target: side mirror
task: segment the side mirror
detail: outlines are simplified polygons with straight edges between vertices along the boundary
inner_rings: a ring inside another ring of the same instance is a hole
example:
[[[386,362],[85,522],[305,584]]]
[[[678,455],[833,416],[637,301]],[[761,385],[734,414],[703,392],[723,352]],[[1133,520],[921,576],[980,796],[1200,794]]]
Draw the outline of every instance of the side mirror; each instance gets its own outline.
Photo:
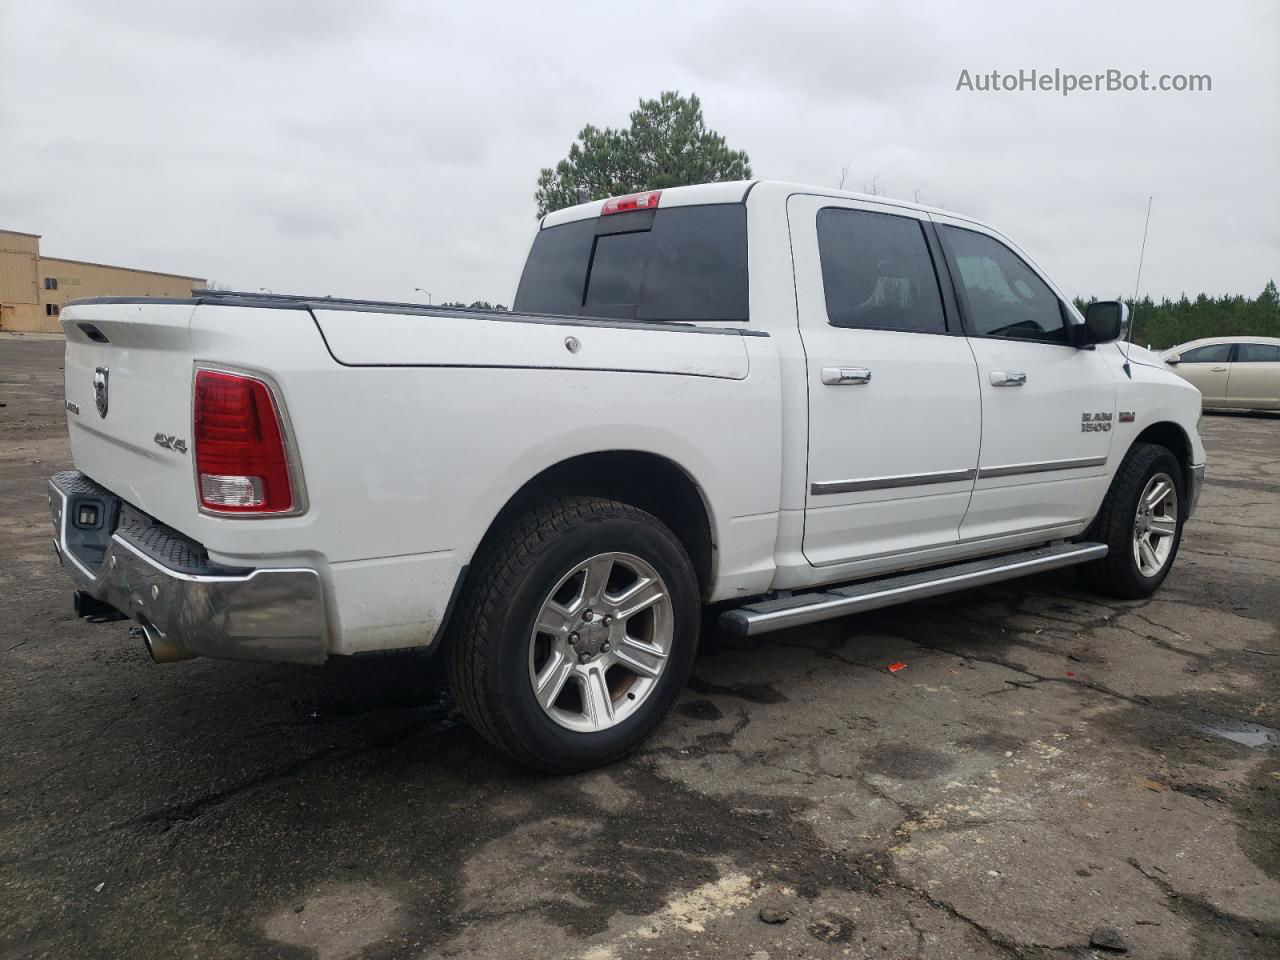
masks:
[[[1178,365],[1181,361],[1181,357],[1179,354],[1175,354],[1165,358],[1165,363],[1169,365]]]
[[[1120,338],[1126,330],[1129,319],[1128,307],[1122,301],[1097,301],[1087,305],[1085,312],[1085,320],[1083,338],[1085,345],[1111,342]]]

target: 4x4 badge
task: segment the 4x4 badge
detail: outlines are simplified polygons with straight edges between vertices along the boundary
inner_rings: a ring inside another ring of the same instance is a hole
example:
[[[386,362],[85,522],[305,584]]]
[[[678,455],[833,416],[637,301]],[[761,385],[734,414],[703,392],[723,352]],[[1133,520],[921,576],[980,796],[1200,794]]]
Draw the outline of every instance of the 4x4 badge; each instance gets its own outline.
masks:
[[[96,408],[101,418],[105,418],[108,410],[108,387],[109,367],[96,367],[94,375],[94,389]]]
[[[163,433],[164,432],[157,432],[153,439],[156,444],[164,448],[173,450],[180,453],[187,453],[187,444],[185,439]]]

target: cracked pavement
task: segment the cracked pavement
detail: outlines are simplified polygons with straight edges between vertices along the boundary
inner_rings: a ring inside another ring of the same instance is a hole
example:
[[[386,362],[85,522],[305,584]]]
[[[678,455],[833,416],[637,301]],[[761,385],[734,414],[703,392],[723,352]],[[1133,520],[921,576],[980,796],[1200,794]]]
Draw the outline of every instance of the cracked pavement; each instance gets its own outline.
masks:
[[[343,660],[318,668],[199,661],[155,667],[123,624],[90,625],[72,617],[68,582],[52,554],[42,478],[70,464],[61,405],[61,342],[0,338],[0,614],[0,957],[400,958],[873,957],[1089,957],[1095,927],[1116,928],[1136,958],[1244,958],[1280,956],[1280,589],[1280,417],[1206,416],[1209,482],[1170,579],[1151,601],[1119,604],[1083,592],[1068,571],[749,640],[705,633],[693,680],[671,717],[638,754],[605,770],[563,779],[534,775],[498,757],[458,719],[435,662],[410,655]]]

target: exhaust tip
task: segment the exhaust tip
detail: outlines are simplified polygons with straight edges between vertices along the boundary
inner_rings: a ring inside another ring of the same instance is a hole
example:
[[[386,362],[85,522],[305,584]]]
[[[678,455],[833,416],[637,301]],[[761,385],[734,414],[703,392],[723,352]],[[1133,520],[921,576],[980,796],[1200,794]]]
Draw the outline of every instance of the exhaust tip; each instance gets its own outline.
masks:
[[[175,662],[194,658],[195,654],[185,650],[167,638],[151,624],[146,621],[140,620],[138,629],[141,633],[145,645],[152,660],[157,664]]]

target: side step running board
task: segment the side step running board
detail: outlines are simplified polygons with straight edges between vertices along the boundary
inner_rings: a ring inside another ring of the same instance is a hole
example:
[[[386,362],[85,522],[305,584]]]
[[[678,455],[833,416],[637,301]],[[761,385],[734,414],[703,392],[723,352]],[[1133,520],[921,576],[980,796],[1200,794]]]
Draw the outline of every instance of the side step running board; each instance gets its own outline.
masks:
[[[1108,552],[1107,545],[1099,543],[1063,543],[1046,547],[812,592],[752,603],[723,613],[719,621],[721,628],[734,635],[752,636],[969,588],[1103,558]]]

